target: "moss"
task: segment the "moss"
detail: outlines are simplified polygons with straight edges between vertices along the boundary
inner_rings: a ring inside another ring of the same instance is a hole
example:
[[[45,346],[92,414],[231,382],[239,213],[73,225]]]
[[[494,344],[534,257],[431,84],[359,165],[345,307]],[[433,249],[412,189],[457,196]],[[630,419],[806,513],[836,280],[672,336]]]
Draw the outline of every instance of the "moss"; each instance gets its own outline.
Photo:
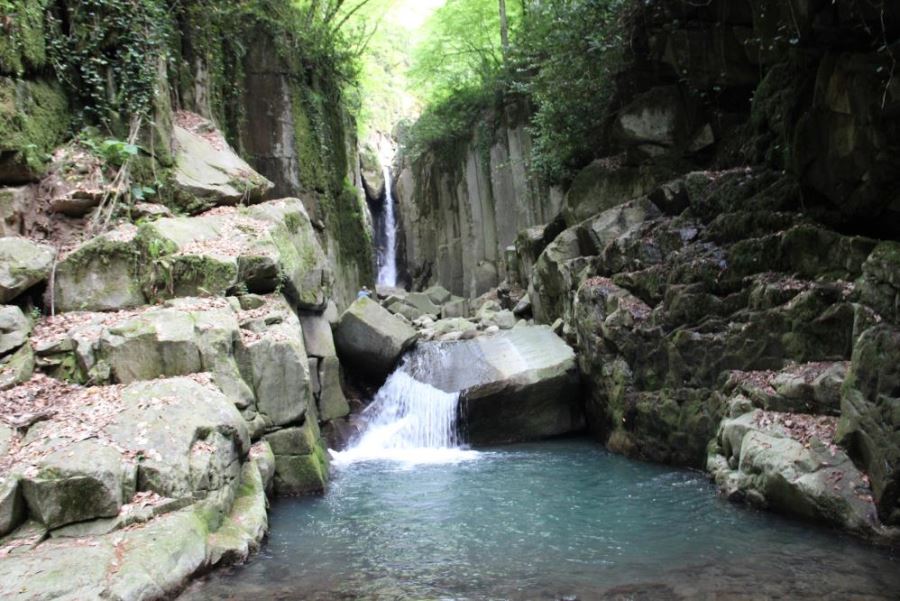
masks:
[[[71,123],[68,100],[57,83],[42,80],[26,81],[0,76],[0,154],[11,154],[14,167],[7,166],[6,170],[13,169],[21,173],[18,179],[26,179],[28,174],[35,175],[42,171],[50,153],[65,138]],[[5,166],[0,163],[0,170]]]
[[[4,33],[0,38],[0,73],[21,75],[28,71],[40,70],[46,63],[47,58],[44,37],[45,20],[44,15],[45,8],[50,4],[50,0],[7,0],[3,5],[5,15],[8,19],[4,26]]]
[[[363,205],[364,201],[356,188],[345,180],[342,190],[336,198],[328,197],[323,202],[329,234],[338,244],[340,251],[340,260],[343,264],[355,267],[363,282],[373,282],[375,277],[375,264],[371,234],[367,228]]]

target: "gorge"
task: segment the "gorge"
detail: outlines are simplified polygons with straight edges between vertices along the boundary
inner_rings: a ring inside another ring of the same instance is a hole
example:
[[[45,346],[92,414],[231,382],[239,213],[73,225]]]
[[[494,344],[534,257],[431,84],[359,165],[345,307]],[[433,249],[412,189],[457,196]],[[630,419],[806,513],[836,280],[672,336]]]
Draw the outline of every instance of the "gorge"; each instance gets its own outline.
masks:
[[[0,597],[17,600],[384,599],[533,600],[896,599],[900,586],[900,37],[900,6],[886,0],[246,0],[10,0],[0,3]]]

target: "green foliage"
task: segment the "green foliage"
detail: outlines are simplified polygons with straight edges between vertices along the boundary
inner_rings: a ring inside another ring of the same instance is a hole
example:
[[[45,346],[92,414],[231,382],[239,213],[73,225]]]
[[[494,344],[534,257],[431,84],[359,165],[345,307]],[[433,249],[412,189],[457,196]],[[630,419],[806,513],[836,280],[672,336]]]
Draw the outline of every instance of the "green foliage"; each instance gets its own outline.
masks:
[[[416,161],[426,152],[431,152],[444,159],[452,160],[459,155],[458,151],[470,141],[476,124],[482,119],[496,97],[492,89],[472,87],[466,89],[462,89],[440,101],[428,106],[416,122],[410,126],[403,140],[403,151],[411,160]]]
[[[532,132],[534,136],[533,168],[547,180],[553,182],[569,179],[581,167],[593,159],[602,131],[613,89],[613,76],[622,66],[623,52],[627,45],[626,7],[633,3],[629,0],[554,0],[533,4],[515,52],[514,62],[517,73],[524,75],[516,84],[516,89],[530,96],[537,108],[532,120]]]
[[[120,167],[132,157],[136,156],[139,152],[139,146],[120,140],[114,139],[106,139],[98,143],[88,137],[82,137],[82,144],[106,163],[115,167]]]
[[[81,0],[77,2],[61,2],[48,15],[50,30],[46,37],[51,61],[58,77],[75,96],[88,119],[104,124],[119,124],[121,117],[149,117],[153,103],[160,61],[167,58],[170,25],[165,0]]]
[[[46,53],[44,39],[44,9],[50,0],[0,0],[0,73],[20,75],[29,69],[40,69],[46,61]]]
[[[410,78],[417,97],[430,104],[439,104],[458,94],[470,94],[472,90],[492,87],[503,67],[503,57],[500,32],[500,20],[497,0],[448,0],[445,5],[438,9],[426,23],[423,41],[414,50]],[[510,21],[514,24],[521,20],[520,4],[509,2],[508,7]]]

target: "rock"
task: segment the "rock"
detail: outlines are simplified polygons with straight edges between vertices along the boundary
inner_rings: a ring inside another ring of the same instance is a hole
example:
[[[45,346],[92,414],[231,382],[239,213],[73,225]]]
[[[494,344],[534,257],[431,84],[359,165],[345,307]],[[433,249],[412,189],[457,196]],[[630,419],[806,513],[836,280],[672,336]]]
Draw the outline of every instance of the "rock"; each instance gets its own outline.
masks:
[[[163,496],[177,498],[203,495],[226,488],[238,478],[240,466],[238,459],[246,454],[250,447],[247,425],[231,400],[212,385],[205,385],[187,377],[133,383],[121,392],[124,408],[106,429],[110,439],[121,447],[144,455],[138,469],[138,486],[140,490],[150,490]]]
[[[426,293],[410,293],[406,298],[405,303],[415,308],[422,315],[426,314],[435,315],[439,315],[441,312],[441,308],[431,300],[431,297]]]
[[[73,523],[104,517],[115,517],[126,499],[130,499],[135,487],[135,466],[124,462],[119,452],[110,447],[91,440],[85,440],[50,454],[38,463],[36,476],[26,476],[22,482],[23,493],[30,515],[51,529]]]
[[[268,528],[267,504],[264,479],[256,460],[250,460],[244,464],[241,470],[240,485],[229,514],[215,532],[210,534],[207,540],[207,564],[212,566],[224,563],[234,563],[246,560],[252,552],[258,550]]]
[[[255,171],[230,148],[224,138],[211,123],[196,115],[181,113],[179,123],[174,126],[175,164],[173,178],[176,191],[176,201],[183,210],[194,213],[221,205],[234,205],[240,202],[259,202],[275,186]]]
[[[424,293],[431,301],[434,305],[441,306],[451,300],[452,294],[447,290],[441,286],[433,286],[425,290]]]
[[[900,329],[885,324],[867,330],[857,341],[854,348],[851,367],[844,385],[841,403],[841,416],[838,428],[838,439],[852,457],[868,474],[880,518],[887,525],[900,526],[900,410]]]
[[[514,315],[517,317],[521,317],[530,315],[532,311],[532,305],[530,297],[527,293],[524,297],[518,301],[513,310]]]
[[[532,440],[578,431],[585,426],[574,351],[546,327],[522,327],[489,336],[443,345],[440,349],[440,361],[423,361],[428,369],[414,375],[417,379],[449,392],[460,391],[461,419],[470,443],[477,445]],[[426,344],[421,353],[430,352]]]
[[[136,202],[131,208],[131,216],[134,221],[143,220],[152,220],[162,218],[170,218],[174,217],[172,211],[164,205],[155,203],[143,202]]]
[[[862,534],[876,533],[879,529],[875,505],[865,476],[854,465],[848,456],[827,439],[828,432],[833,432],[833,419],[791,414],[765,412],[757,410],[723,422],[717,440],[720,455],[711,457],[708,466],[719,485],[730,499],[744,497],[754,502],[784,512],[831,523]]]
[[[417,336],[415,330],[403,323],[371,299],[361,298],[352,304],[342,316],[335,332],[335,343],[342,363],[372,378],[384,378],[391,372],[403,353],[415,343]]]
[[[331,265],[320,244],[314,228],[301,200],[297,198],[288,198],[259,204],[248,209],[248,216],[273,224],[270,234],[278,251],[283,279],[285,296],[300,309],[318,312],[325,310],[331,297],[334,286],[334,275]]]
[[[275,470],[275,456],[268,442],[264,440],[260,440],[253,445],[250,450],[249,457],[259,471],[262,482],[266,491],[270,491]]]
[[[420,318],[423,317],[424,313],[413,306],[409,305],[404,302],[395,301],[391,304],[387,305],[387,309],[392,313],[405,319],[411,322],[414,322]]]
[[[511,329],[515,326],[517,319],[512,311],[502,310],[485,317],[482,321],[482,324],[488,327],[493,326],[497,326],[501,329],[506,330]]]
[[[31,345],[25,344],[17,351],[11,355],[0,360],[0,391],[7,390],[28,381],[32,376],[35,366],[35,360],[33,351]]]
[[[900,322],[900,274],[900,242],[887,241],[879,243],[866,260],[862,267],[863,274],[858,283],[862,300],[883,316],[894,322]]]
[[[24,218],[26,212],[34,201],[35,193],[35,186],[22,186],[20,187],[0,187],[0,236],[4,237],[22,235],[25,227]]]
[[[72,118],[68,99],[61,84],[53,77],[36,76],[29,79],[0,76],[0,183],[17,185],[38,181],[45,170],[40,157],[48,155],[71,134],[70,129]],[[13,40],[15,36],[5,36],[1,43]],[[21,72],[17,67],[11,72]]]
[[[241,372],[255,394],[257,411],[267,426],[278,426],[292,423],[302,419],[313,402],[312,385],[308,362],[300,329],[294,316],[294,324],[287,323],[271,326],[256,339],[242,343],[236,349],[236,355]]]
[[[662,86],[653,88],[639,95],[627,106],[620,111],[616,123],[616,132],[625,145],[641,147],[650,146],[649,153],[652,157],[658,151],[665,151],[680,144],[685,145],[690,132],[686,105],[677,86]]]
[[[566,294],[564,282],[564,267],[567,262],[582,255],[579,234],[579,228],[570,228],[561,233],[554,241],[547,246],[535,265],[532,277],[532,285],[528,293],[532,301],[535,320],[542,323],[550,323],[563,314],[563,298]]]
[[[132,226],[123,226],[118,229],[88,241],[60,261],[56,269],[55,284],[53,288],[55,308],[59,312],[83,310],[98,311],[109,311],[135,307],[145,304],[146,300],[142,289],[140,268],[142,264],[140,251],[135,242],[137,230]]]
[[[321,358],[332,357],[337,357],[337,352],[334,343],[332,330],[330,325],[326,318],[320,314],[308,313],[300,313],[299,318],[302,328],[305,349],[308,356]]]
[[[499,272],[496,263],[489,261],[480,261],[476,266],[473,275],[474,287],[472,288],[474,296],[480,296],[497,287],[499,283]]]
[[[52,247],[32,242],[24,238],[12,237],[0,238],[0,303],[6,303],[14,299],[33,286],[45,280],[49,277],[53,264],[55,252]]]
[[[266,436],[265,440],[270,444],[275,457],[275,469],[274,486],[277,494],[292,495],[315,493],[323,490],[327,479],[328,462],[322,444],[318,427],[315,419],[310,419],[301,427],[289,428]]]
[[[32,328],[31,322],[18,306],[2,306],[0,309],[0,356],[4,355],[20,347],[27,342]]]
[[[602,160],[598,160],[587,167],[576,176],[566,196],[563,212],[567,226],[571,227],[597,214],[649,193],[662,183],[670,178],[670,172],[662,168],[651,166],[632,167],[612,166]]]
[[[318,400],[318,414],[321,421],[325,422],[344,417],[350,414],[350,406],[343,392],[341,384],[341,369],[340,364],[336,356],[331,356],[323,359],[320,363],[320,369],[321,393]]]
[[[441,309],[440,317],[444,319],[453,318],[467,318],[470,316],[471,312],[468,299],[457,297],[452,297],[449,301],[444,304]]]
[[[21,493],[20,476],[11,474],[8,474],[0,479],[0,537],[3,537],[17,528],[25,520],[26,514],[25,504]]]
[[[461,335],[465,332],[472,331],[477,331],[478,327],[473,323],[465,319],[459,318],[441,319],[432,326],[435,336],[443,336],[447,334],[457,332]]]

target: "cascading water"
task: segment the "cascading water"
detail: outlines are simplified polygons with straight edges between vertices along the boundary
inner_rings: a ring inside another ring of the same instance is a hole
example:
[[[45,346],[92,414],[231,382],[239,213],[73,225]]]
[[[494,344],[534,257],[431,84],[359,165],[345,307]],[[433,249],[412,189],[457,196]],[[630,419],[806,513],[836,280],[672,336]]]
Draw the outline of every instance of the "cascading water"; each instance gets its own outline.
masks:
[[[423,344],[418,347],[388,379],[364,412],[365,428],[347,450],[340,452],[331,451],[334,465],[339,467],[363,461],[388,460],[412,464],[431,463],[452,463],[474,458],[479,454],[462,446],[457,423],[459,392],[445,392],[415,378],[423,366],[441,360],[442,346],[437,344]]]
[[[388,287],[395,287],[397,283],[397,268],[396,237],[397,229],[392,192],[392,182],[390,168],[384,165],[383,171],[385,183],[385,203],[384,210],[385,246],[377,278],[378,285]]]

